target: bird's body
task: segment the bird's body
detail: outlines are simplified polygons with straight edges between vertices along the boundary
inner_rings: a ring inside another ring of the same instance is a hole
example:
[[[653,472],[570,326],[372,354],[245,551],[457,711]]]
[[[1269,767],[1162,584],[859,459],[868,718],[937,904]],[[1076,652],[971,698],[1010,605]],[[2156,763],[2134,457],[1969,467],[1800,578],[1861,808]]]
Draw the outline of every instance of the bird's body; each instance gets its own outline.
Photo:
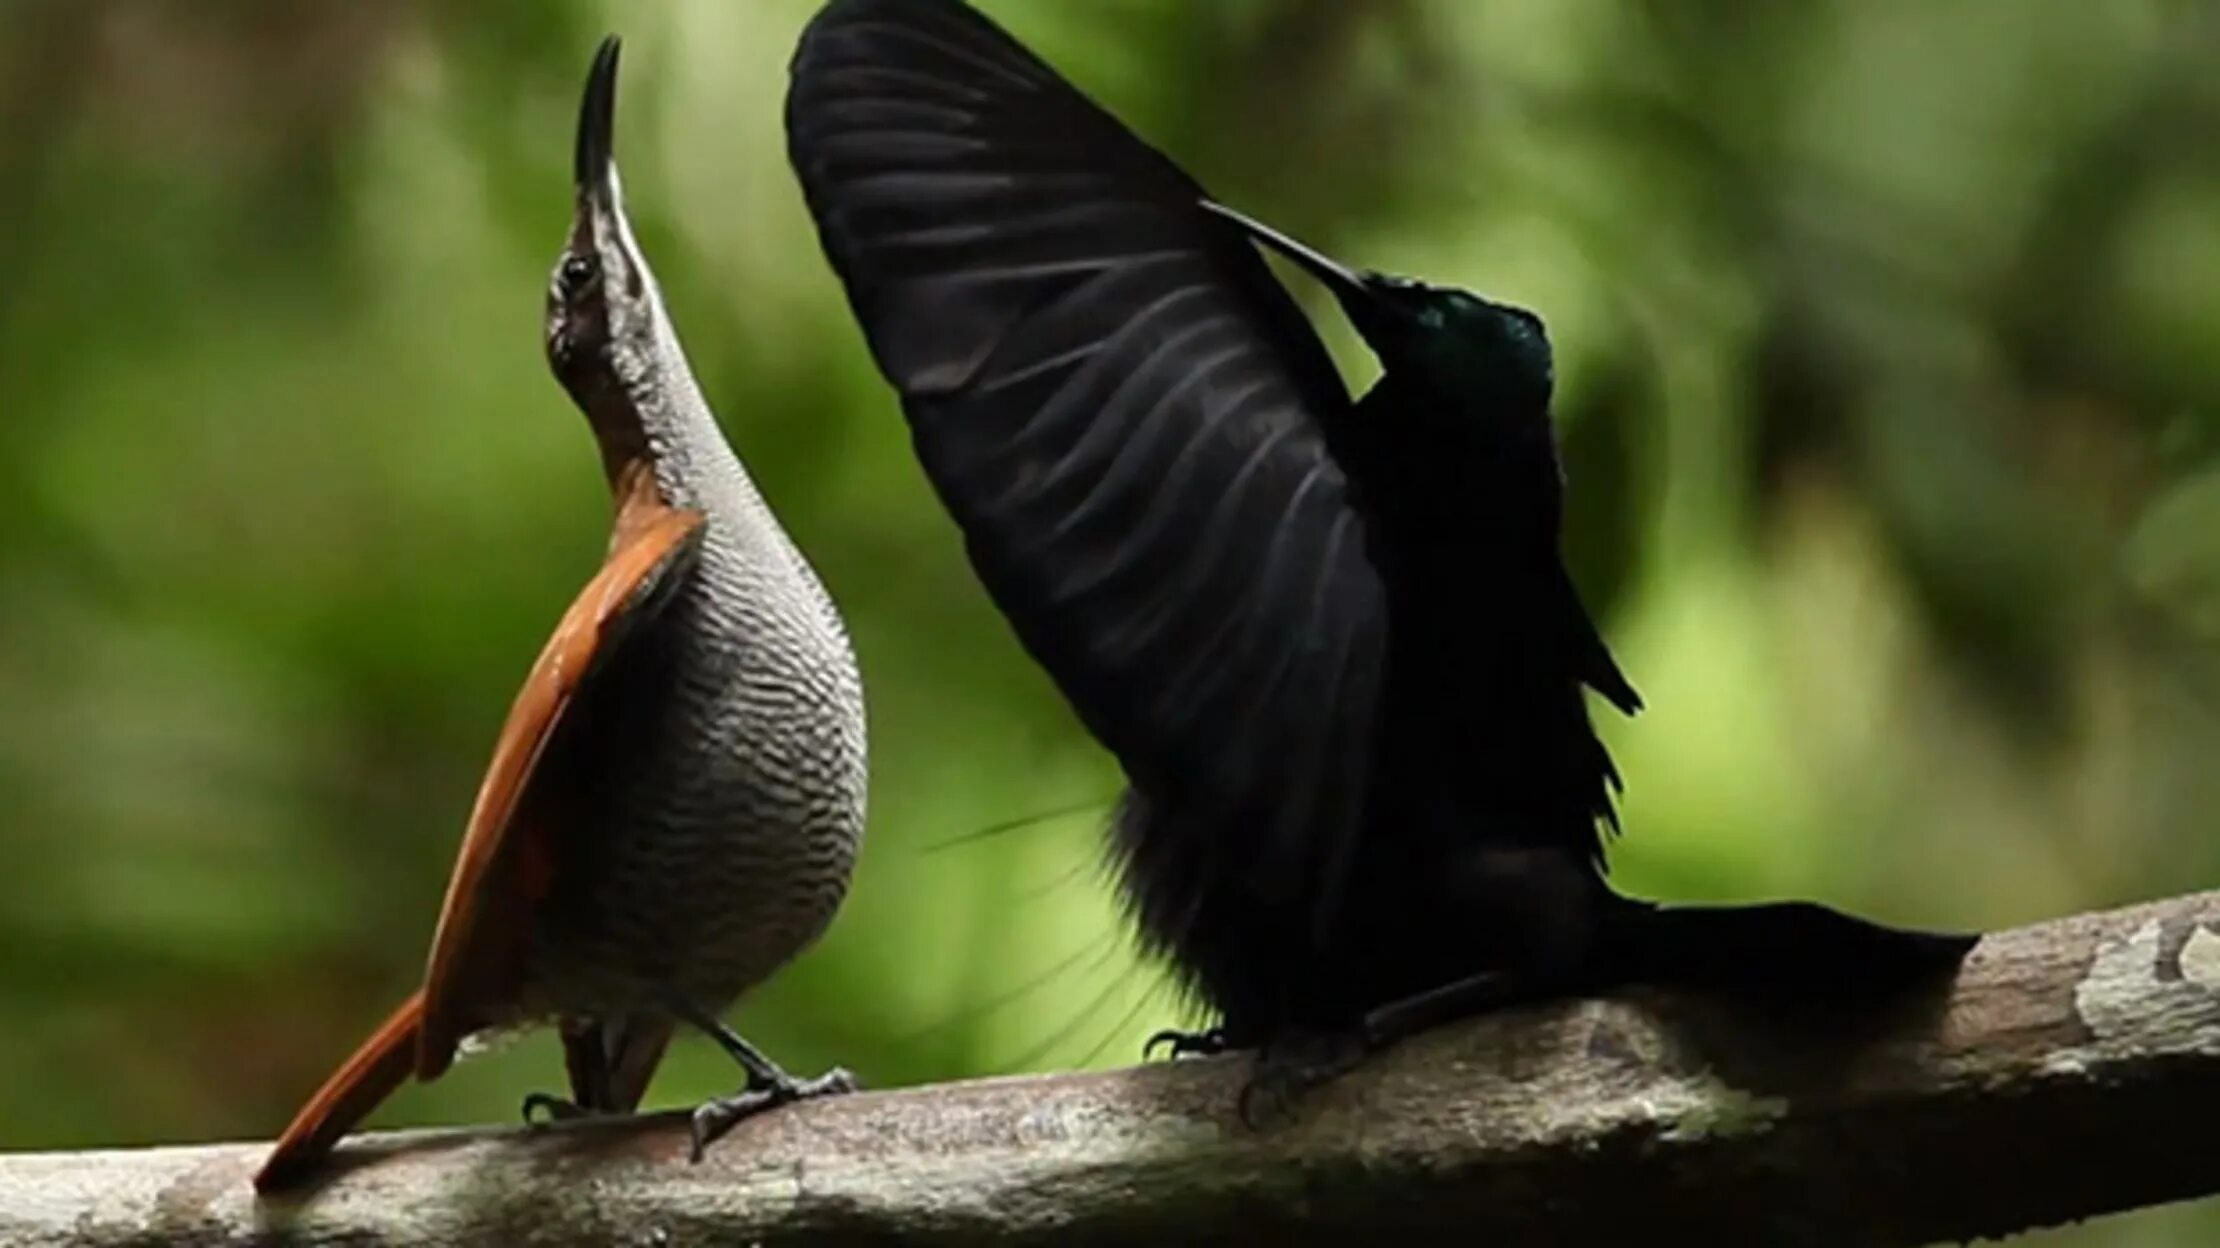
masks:
[[[530,964],[532,989],[555,1012],[655,1011],[671,989],[718,1012],[820,935],[842,901],[862,834],[865,747],[860,680],[841,620],[805,559],[788,540],[702,405],[687,404],[688,423],[650,436],[656,491],[672,506],[705,516],[698,553],[656,617],[629,637],[573,711],[575,726],[542,762],[551,794],[579,809],[578,833],[563,851],[552,904],[540,911]]]
[[[1127,874],[1126,889],[1143,900],[1162,892],[1168,901],[1150,932],[1194,978],[1225,1020],[1216,1043],[1251,1043],[1292,1027],[1334,1028],[1377,1007],[1486,970],[1563,983],[1580,968],[1620,899],[1603,886],[1601,830],[1613,822],[1614,767],[1592,726],[1583,687],[1589,675],[1629,713],[1640,703],[1599,640],[1559,559],[1562,487],[1545,406],[1503,411],[1500,398],[1472,389],[1443,393],[1392,370],[1321,432],[1347,479],[1350,509],[1363,520],[1366,559],[1379,573],[1385,622],[1378,705],[1364,749],[1363,802],[1343,865],[1328,887],[1260,905],[1245,868],[1146,799],[1129,800],[1116,827],[1128,861],[1157,863],[1185,849],[1195,860]],[[1547,375],[1521,401],[1546,405]]]
[[[898,393],[923,470],[962,532],[973,567],[1023,645],[1122,768],[1130,787],[1110,833],[1123,894],[1143,938],[1215,1012],[1221,1024],[1181,1048],[1252,1047],[1340,1034],[1365,1049],[1454,1012],[1639,979],[1834,991],[1861,977],[1891,982],[1955,963],[1970,941],[1889,930],[1802,903],[1723,909],[1660,907],[1609,890],[1602,857],[1618,776],[1589,719],[1589,690],[1630,714],[1641,705],[1581,602],[1558,551],[1563,482],[1550,420],[1551,354],[1538,317],[1462,293],[1345,269],[1217,206],[1199,184],[963,0],[831,0],[810,24],[791,65],[788,150],[825,250],[881,372]],[[1256,240],[1293,254],[1331,287],[1385,370],[1379,384],[1354,402],[1305,316],[1257,254]]]
[[[863,691],[843,621],[814,571],[771,512],[704,401],[625,216],[610,144],[616,52],[607,40],[590,75],[578,139],[576,219],[548,295],[547,348],[553,371],[592,425],[616,508],[608,558],[561,619],[516,697],[481,785],[433,940],[424,983],[301,1108],[255,1181],[264,1190],[295,1182],[405,1078],[441,1075],[466,1041],[522,1026],[553,1024],[561,1033],[573,1099],[527,1098],[557,1115],[632,1111],[681,1022],[709,1032],[748,1070],[747,1091],[697,1110],[695,1149],[746,1114],[783,1101],[854,1086],[844,1071],[797,1081],[717,1020],[719,1015],[820,937],[845,896],[864,828],[867,749]]]

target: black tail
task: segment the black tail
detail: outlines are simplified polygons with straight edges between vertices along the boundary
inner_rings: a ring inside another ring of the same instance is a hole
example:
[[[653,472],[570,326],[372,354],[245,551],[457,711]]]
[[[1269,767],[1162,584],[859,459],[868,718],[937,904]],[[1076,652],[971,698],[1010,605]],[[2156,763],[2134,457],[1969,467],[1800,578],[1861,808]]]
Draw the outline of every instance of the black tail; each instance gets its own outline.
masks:
[[[1889,927],[1804,901],[1731,906],[1673,906],[1626,899],[1608,924],[1605,953],[1606,977],[1616,981],[1781,998],[1827,998],[1879,994],[1941,981],[1953,972],[1979,940],[1978,934],[1935,933]]]

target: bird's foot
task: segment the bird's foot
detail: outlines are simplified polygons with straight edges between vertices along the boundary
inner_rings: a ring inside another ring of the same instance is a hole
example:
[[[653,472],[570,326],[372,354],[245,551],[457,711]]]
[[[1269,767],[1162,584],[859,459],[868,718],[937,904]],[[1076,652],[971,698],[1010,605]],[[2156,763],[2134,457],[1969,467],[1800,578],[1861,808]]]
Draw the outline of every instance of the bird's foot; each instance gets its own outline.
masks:
[[[1384,1049],[1416,1034],[1448,1022],[1511,1006],[1540,993],[1539,983],[1502,972],[1492,971],[1480,973],[1379,1006],[1365,1016],[1361,1028],[1364,1043],[1369,1050]]]
[[[1272,1038],[1260,1048],[1250,1076],[1239,1093],[1238,1109],[1243,1122],[1254,1130],[1266,1113],[1275,1116],[1286,1114],[1301,1095],[1356,1068],[1375,1048],[1361,1027],[1291,1029]]]
[[[528,1095],[523,1099],[521,1110],[523,1120],[528,1124],[536,1124],[535,1112],[544,1111],[548,1122],[552,1123],[580,1119],[594,1116],[594,1112],[575,1103],[546,1093],[535,1092]]]
[[[737,1094],[704,1102],[691,1115],[692,1138],[690,1160],[697,1164],[702,1160],[707,1146],[727,1133],[740,1122],[759,1113],[796,1101],[856,1092],[860,1085],[853,1075],[843,1068],[836,1067],[813,1079],[797,1079],[781,1074],[776,1080],[752,1081],[747,1089]]]
[[[1206,1030],[1189,1032],[1172,1029],[1162,1030],[1152,1035],[1144,1044],[1143,1060],[1152,1059],[1160,1045],[1168,1048],[1170,1057],[1175,1059],[1189,1055],[1209,1056],[1223,1053],[1234,1047],[1223,1027],[1214,1027]]]

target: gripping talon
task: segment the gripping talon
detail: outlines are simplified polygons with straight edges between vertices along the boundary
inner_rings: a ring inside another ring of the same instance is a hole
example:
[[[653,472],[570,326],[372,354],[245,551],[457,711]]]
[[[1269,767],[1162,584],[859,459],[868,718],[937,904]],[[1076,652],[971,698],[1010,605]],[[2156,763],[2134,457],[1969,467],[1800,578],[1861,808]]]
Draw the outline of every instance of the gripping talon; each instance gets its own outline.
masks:
[[[702,1161],[707,1147],[749,1117],[791,1102],[856,1092],[860,1085],[851,1073],[843,1068],[836,1067],[813,1079],[763,1083],[731,1096],[706,1101],[694,1110],[690,1120],[690,1162],[697,1165]]]
[[[590,1111],[570,1101],[545,1093],[536,1092],[528,1095],[523,1099],[521,1110],[522,1118],[528,1125],[536,1123],[535,1111],[545,1111],[549,1123],[573,1120],[591,1116]]]
[[[1144,1045],[1143,1060],[1152,1060],[1159,1046],[1167,1047],[1173,1059],[1189,1055],[1208,1056],[1223,1053],[1230,1047],[1223,1028],[1212,1028],[1204,1031],[1189,1032],[1172,1029],[1162,1030],[1150,1036]]]
[[[1275,1112],[1286,1113],[1304,1093],[1330,1082],[1358,1066],[1372,1047],[1362,1026],[1342,1029],[1292,1031],[1274,1039],[1260,1050],[1253,1071],[1238,1094],[1237,1109],[1243,1124],[1254,1130],[1259,1126],[1258,1098],[1266,1098]]]

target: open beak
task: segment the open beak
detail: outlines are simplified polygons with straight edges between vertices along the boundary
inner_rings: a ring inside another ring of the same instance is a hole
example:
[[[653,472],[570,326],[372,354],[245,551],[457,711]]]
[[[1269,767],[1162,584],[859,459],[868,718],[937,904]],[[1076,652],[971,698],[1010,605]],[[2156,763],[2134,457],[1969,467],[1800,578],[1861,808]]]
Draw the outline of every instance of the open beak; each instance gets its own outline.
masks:
[[[1383,318],[1395,317],[1401,311],[1382,297],[1364,275],[1273,228],[1208,198],[1199,201],[1200,208],[1234,225],[1258,243],[1282,255],[1325,285],[1335,296],[1360,332],[1381,324]]]
[[[613,33],[601,42],[588,75],[581,104],[574,153],[574,175],[580,230],[591,229],[589,222],[614,216],[620,208],[613,154],[613,131],[616,83],[620,41]]]

